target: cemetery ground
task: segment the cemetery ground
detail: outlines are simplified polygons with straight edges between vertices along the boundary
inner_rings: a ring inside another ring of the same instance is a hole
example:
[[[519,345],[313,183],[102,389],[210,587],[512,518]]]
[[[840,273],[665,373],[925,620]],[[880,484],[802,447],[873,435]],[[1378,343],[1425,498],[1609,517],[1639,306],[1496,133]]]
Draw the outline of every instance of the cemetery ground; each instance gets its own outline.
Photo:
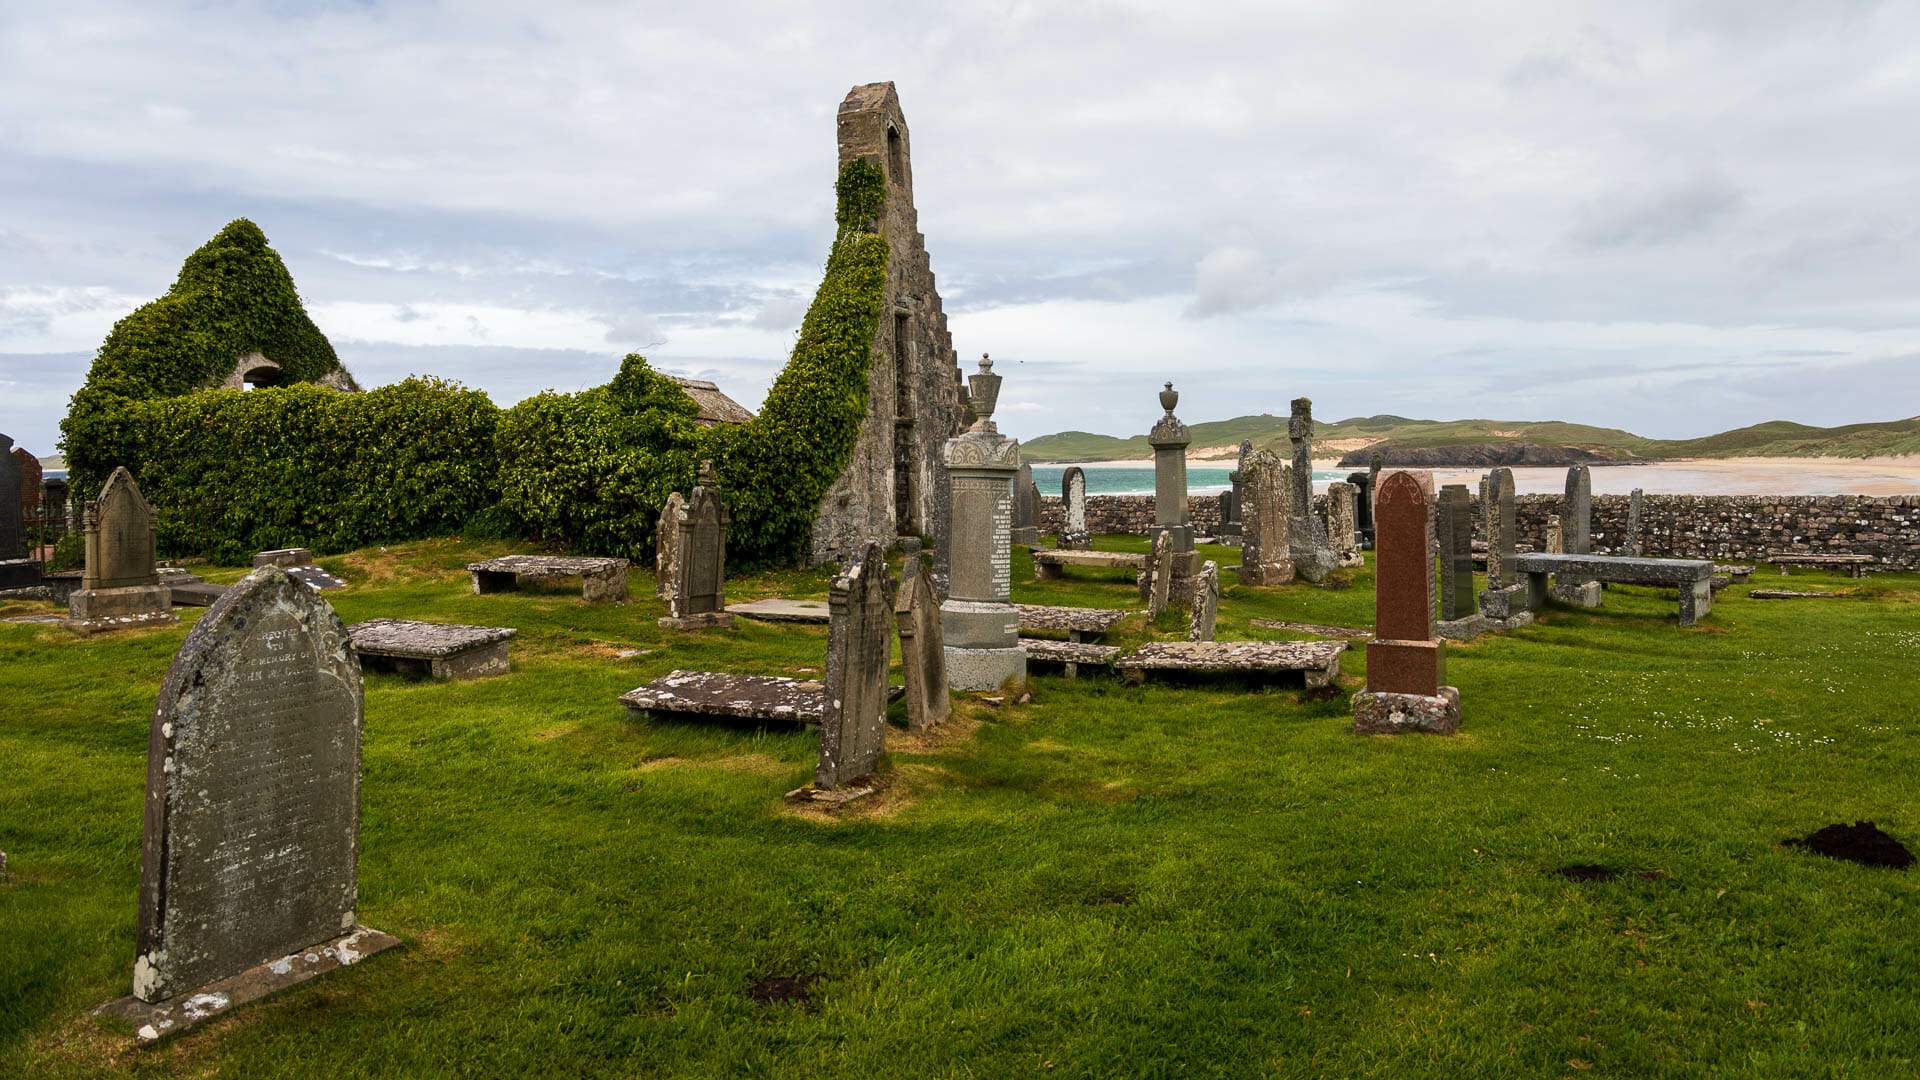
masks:
[[[812,775],[813,733],[631,720],[616,697],[675,667],[820,677],[826,629],[738,620],[730,630],[679,634],[659,628],[650,572],[634,570],[631,604],[584,604],[573,586],[475,597],[463,565],[510,547],[443,539],[322,559],[352,587],[326,596],[348,623],[379,616],[519,627],[508,676],[447,683],[367,676],[359,914],[406,944],[149,1050],[137,1051],[86,1012],[129,988],[150,711],[185,626],[79,640],[52,624],[0,623],[0,851],[0,1075],[151,1075],[1436,1075],[1911,1075],[1919,1065],[1920,875],[1852,865],[1781,845],[1827,824],[1869,818],[1913,847],[1920,843],[1920,729],[1914,726],[1920,575],[1757,574],[1723,593],[1700,627],[1675,626],[1671,593],[1617,586],[1595,612],[1551,607],[1540,624],[1448,649],[1465,720],[1458,736],[1355,737],[1346,694],[1361,684],[1363,649],[1344,654],[1340,692],[1036,677],[1031,701],[995,707],[960,695],[951,727],[917,739],[894,727],[884,792],[837,814],[789,809],[781,795]],[[1224,572],[1221,638],[1279,638],[1251,617],[1369,627],[1374,603],[1370,565],[1321,586],[1242,587]],[[1137,607],[1127,576],[1084,572],[1040,583],[1017,551],[1015,601]],[[825,595],[824,570],[734,577],[728,598]],[[1759,601],[1748,590],[1779,586],[1851,592],[1842,599]],[[1100,537],[1097,546],[1144,551],[1143,539]],[[1145,639],[1140,616],[1110,640]],[[1201,548],[1224,567],[1238,561],[1231,548]],[[15,602],[0,615],[52,610]]]

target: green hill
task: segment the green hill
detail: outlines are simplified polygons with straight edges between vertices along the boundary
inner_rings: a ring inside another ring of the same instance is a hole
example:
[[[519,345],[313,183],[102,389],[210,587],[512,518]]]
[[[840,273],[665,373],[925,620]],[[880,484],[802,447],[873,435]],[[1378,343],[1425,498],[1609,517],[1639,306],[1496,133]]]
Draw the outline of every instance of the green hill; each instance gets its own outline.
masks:
[[[1785,421],[1771,421],[1695,439],[1654,440],[1624,430],[1554,421],[1510,421],[1479,419],[1445,421],[1417,420],[1385,414],[1316,425],[1315,440],[1320,446],[1364,439],[1370,445],[1416,448],[1474,447],[1514,444],[1581,449],[1607,459],[1624,461],[1698,457],[1774,456],[1841,457],[1920,454],[1920,417],[1822,428]],[[1144,434],[1125,438],[1072,430],[1023,442],[1027,458],[1045,461],[1097,461],[1143,459],[1152,456]],[[1264,414],[1191,425],[1194,449],[1234,446],[1250,438],[1258,446],[1288,453],[1287,417]]]

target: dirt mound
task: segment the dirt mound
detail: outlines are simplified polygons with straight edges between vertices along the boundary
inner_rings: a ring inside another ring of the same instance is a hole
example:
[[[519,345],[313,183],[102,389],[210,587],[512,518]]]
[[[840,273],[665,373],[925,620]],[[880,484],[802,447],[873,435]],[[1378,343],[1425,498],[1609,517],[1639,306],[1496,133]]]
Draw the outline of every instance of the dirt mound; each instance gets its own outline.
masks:
[[[1789,846],[1798,847],[1832,858],[1853,862],[1863,865],[1905,869],[1915,864],[1915,857],[1902,843],[1880,830],[1871,821],[1858,821],[1854,825],[1832,824],[1802,838],[1787,839],[1784,843]]]

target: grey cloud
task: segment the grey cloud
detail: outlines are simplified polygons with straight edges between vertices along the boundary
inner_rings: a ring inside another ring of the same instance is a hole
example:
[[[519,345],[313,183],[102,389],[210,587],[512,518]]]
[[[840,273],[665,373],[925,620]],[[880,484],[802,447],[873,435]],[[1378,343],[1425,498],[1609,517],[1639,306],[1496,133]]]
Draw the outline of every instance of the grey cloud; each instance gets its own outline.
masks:
[[[1736,214],[1743,202],[1743,194],[1730,182],[1718,176],[1700,176],[1661,188],[1623,191],[1609,195],[1584,209],[1570,234],[1576,244],[1596,249],[1657,245],[1690,238],[1712,230]]]

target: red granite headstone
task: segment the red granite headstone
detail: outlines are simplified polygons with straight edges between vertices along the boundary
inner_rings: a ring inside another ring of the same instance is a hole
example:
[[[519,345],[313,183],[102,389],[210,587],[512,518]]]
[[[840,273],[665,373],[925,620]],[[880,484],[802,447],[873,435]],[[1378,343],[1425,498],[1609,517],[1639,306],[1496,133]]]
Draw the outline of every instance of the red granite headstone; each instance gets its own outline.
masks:
[[[1444,678],[1444,651],[1433,630],[1433,567],[1429,544],[1431,505],[1430,474],[1396,470],[1383,477],[1375,502],[1376,542],[1376,639],[1368,644],[1368,690],[1379,692],[1434,695]]]

